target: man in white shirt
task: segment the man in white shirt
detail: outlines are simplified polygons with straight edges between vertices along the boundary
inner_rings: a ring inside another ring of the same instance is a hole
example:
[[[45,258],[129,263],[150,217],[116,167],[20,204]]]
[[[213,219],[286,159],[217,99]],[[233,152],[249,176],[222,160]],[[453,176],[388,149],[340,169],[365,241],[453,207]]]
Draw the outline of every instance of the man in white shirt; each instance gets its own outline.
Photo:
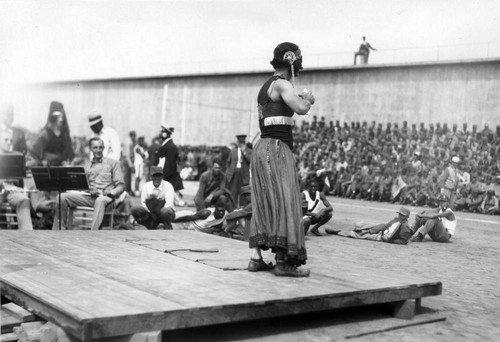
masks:
[[[448,206],[449,200],[447,196],[441,193],[438,198],[439,206],[438,208],[431,211],[425,211],[420,214],[416,215],[416,220],[412,230],[414,234],[411,239],[412,242],[422,242],[426,234],[429,234],[432,240],[438,242],[448,242],[454,234],[455,232],[457,220],[452,210]]]
[[[216,204],[215,207],[205,208],[196,212],[186,211],[179,211],[172,225],[173,229],[184,230],[195,230],[201,232],[212,234],[215,233],[219,233],[223,231],[222,226],[226,215],[225,204],[222,200]]]
[[[165,229],[172,229],[171,223],[175,216],[174,203],[174,196],[175,192],[173,186],[168,182],[163,179],[163,169],[160,167],[152,166],[150,172],[152,180],[144,184],[141,194],[141,205],[132,207],[131,212],[135,220],[140,224],[144,226],[148,229],[156,229],[160,223],[163,223]]]
[[[121,148],[120,139],[118,134],[115,129],[103,125],[103,120],[101,114],[95,110],[90,113],[88,117],[91,130],[94,132],[94,136],[100,137],[104,142],[104,147],[103,156],[120,162],[121,154]]]

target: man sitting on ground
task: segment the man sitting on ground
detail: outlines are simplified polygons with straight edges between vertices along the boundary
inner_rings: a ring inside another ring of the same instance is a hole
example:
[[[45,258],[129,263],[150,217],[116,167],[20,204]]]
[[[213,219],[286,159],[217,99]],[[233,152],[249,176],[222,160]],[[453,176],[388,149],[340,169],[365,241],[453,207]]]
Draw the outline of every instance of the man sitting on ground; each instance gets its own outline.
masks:
[[[180,211],[176,213],[176,217],[172,224],[172,229],[187,230],[194,230],[210,234],[222,232],[222,225],[226,214],[225,205],[226,207],[225,198],[221,198],[215,207],[202,209],[196,212],[186,211]]]
[[[438,242],[448,242],[455,232],[457,220],[452,210],[448,207],[449,203],[448,197],[444,194],[440,194],[438,198],[439,206],[438,208],[432,210],[428,210],[416,215],[415,223],[413,229],[414,234],[411,239],[412,242],[421,242],[428,233],[432,240]]]
[[[90,149],[93,154],[93,159],[85,166],[85,170],[88,174],[90,191],[89,194],[76,193],[68,192],[61,194],[61,227],[67,228],[67,216],[69,208],[73,208],[80,206],[93,207],[94,211],[91,229],[98,230],[103,220],[106,208],[108,206],[114,205],[115,199],[119,197],[124,190],[124,180],[120,163],[117,161],[103,156],[104,144],[103,140],[98,137],[92,137],[89,142]],[[56,210],[52,230],[59,230],[59,206],[56,206]],[[59,198],[57,198],[55,203],[59,203]]]
[[[230,192],[226,188],[226,177],[221,169],[223,164],[219,158],[214,158],[212,169],[204,172],[200,177],[199,186],[198,190],[193,200],[198,211],[211,206],[218,202],[220,196],[223,195],[228,198],[230,196]],[[228,211],[231,211],[235,208],[231,205]],[[227,203],[232,203],[228,199]]]
[[[399,215],[387,223],[375,225],[359,224],[353,231],[346,233],[341,231],[339,235],[352,238],[363,239],[399,244],[407,244],[412,234],[408,224],[408,220],[411,212],[405,207],[401,207],[397,212]]]
[[[148,229],[156,229],[161,222],[165,229],[172,229],[171,222],[175,218],[174,201],[175,190],[172,185],[163,179],[163,169],[160,167],[152,166],[150,170],[151,178],[152,180],[144,184],[141,193],[141,205],[133,206],[131,210],[133,216],[136,221]]]
[[[304,215],[304,230],[307,231],[311,224],[315,225],[311,229],[311,233],[317,236],[323,235],[318,230],[318,228],[327,223],[332,217],[333,208],[324,194],[318,191],[318,184],[315,179],[311,179],[308,183],[307,189],[302,192],[301,197],[302,203],[307,203],[307,210]]]

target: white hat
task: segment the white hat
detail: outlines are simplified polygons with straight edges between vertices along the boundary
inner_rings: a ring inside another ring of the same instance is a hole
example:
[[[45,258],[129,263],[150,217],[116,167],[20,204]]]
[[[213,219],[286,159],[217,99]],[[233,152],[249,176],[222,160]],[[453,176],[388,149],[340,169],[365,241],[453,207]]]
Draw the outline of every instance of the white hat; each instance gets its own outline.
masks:
[[[102,121],[102,117],[97,110],[93,110],[93,111],[89,113],[88,117],[90,126],[92,126]]]
[[[453,158],[452,156],[452,162],[455,163],[459,163],[460,162],[460,158],[458,156],[454,156]]]

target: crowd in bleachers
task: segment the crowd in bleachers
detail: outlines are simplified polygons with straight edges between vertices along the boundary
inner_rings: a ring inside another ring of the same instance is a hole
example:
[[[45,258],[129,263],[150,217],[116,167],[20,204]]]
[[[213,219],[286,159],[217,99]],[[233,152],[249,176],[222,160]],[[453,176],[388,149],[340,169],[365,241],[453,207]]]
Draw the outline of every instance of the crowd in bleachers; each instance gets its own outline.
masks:
[[[437,207],[436,198],[442,190],[443,182],[441,175],[454,156],[459,158],[459,181],[455,209],[467,211],[490,213],[498,213],[498,203],[500,174],[500,125],[493,132],[487,124],[480,132],[474,124],[470,129],[465,122],[460,129],[455,124],[451,128],[446,124],[431,124],[426,127],[422,122],[418,128],[416,124],[409,126],[407,122],[382,124],[375,122],[354,122],[350,124],[330,123],[315,118],[311,123],[305,121],[295,129],[295,151],[298,162],[299,172],[303,186],[309,177],[317,177],[325,194],[334,196],[370,200],[387,201],[420,206]],[[497,210],[487,210],[495,206]]]
[[[340,124],[314,118],[312,122],[304,121],[294,128],[295,143],[294,152],[296,156],[302,191],[310,178],[316,178],[323,193],[333,196],[357,199],[383,201],[418,206],[437,207],[437,196],[442,192],[443,183],[442,174],[454,155],[459,158],[459,183],[457,187],[457,198],[454,204],[456,210],[468,211],[489,214],[498,214],[498,200],[500,196],[500,125],[494,131],[486,124],[480,131],[475,124],[470,127],[465,123],[459,128],[456,124],[449,128],[446,123],[410,125],[405,121],[398,123],[356,122]],[[196,180],[202,172],[209,168],[213,159],[219,156],[224,146],[211,147],[207,146],[180,146],[181,163],[186,179]]]

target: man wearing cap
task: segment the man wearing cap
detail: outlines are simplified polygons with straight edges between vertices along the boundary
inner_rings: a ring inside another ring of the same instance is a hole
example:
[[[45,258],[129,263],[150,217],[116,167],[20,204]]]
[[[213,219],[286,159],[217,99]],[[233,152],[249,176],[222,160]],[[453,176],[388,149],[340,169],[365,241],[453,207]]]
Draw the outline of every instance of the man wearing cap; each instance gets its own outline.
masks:
[[[406,245],[411,237],[411,231],[408,224],[408,220],[411,212],[405,207],[401,207],[397,212],[399,215],[387,223],[375,225],[361,224],[356,224],[355,230],[348,232],[341,232],[337,235],[359,239],[364,239],[397,244],[404,244]]]
[[[200,210],[213,205],[218,201],[221,195],[231,196],[226,187],[226,175],[221,171],[222,161],[218,158],[214,158],[212,169],[204,172],[200,177],[198,190],[193,200],[197,210]],[[230,205],[227,211],[231,211],[234,209],[234,205]],[[227,201],[229,205],[233,201]]]
[[[118,161],[103,156],[104,147],[104,143],[102,139],[98,137],[92,137],[89,142],[89,146],[94,158],[84,167],[88,176],[90,192],[88,194],[67,192],[61,194],[61,226],[66,228],[67,224],[67,216],[69,208],[73,208],[80,206],[93,207],[94,211],[91,229],[98,230],[104,217],[105,211],[107,206],[115,204],[115,200],[124,192],[124,181],[121,166]],[[59,206],[56,206],[56,210],[52,230],[59,230]],[[56,199],[56,203],[59,203],[59,199]]]
[[[132,207],[131,212],[135,220],[140,224],[144,226],[148,229],[156,229],[160,223],[163,223],[165,229],[172,229],[171,222],[175,218],[174,199],[175,192],[173,186],[168,182],[163,179],[163,168],[156,166],[152,166],[150,170],[151,177],[151,181],[144,183],[141,194],[141,204],[137,206]]]
[[[160,138],[162,141],[161,147],[157,151],[155,156],[154,165],[159,166],[163,168],[163,179],[171,184],[176,192],[184,189],[182,180],[177,168],[177,163],[179,156],[178,148],[174,143],[171,136],[172,136],[174,129],[173,127],[167,127],[166,125],[162,125],[160,134]],[[180,198],[176,200],[180,203]]]
[[[442,172],[439,178],[439,182],[444,194],[449,200],[449,205],[452,209],[455,203],[457,190],[460,179],[459,176],[458,165],[461,159],[457,156],[452,157],[450,165]]]
[[[455,232],[457,220],[451,208],[448,207],[448,197],[442,193],[438,197],[439,207],[432,210],[426,210],[421,213],[416,215],[414,226],[411,228],[414,233],[411,239],[412,242],[421,242],[428,233],[433,241],[440,242],[448,242]]]
[[[239,207],[239,199],[241,186],[248,185],[250,180],[249,173],[251,157],[251,149],[246,146],[246,135],[237,135],[237,146],[231,150],[230,154],[227,161],[226,173],[227,181],[227,185],[231,193],[234,203]]]
[[[93,110],[88,116],[90,127],[94,134],[94,136],[101,138],[104,143],[104,147],[103,156],[120,162],[121,156],[121,148],[120,139],[118,134],[115,129],[108,126],[104,126],[102,116],[97,110]]]

